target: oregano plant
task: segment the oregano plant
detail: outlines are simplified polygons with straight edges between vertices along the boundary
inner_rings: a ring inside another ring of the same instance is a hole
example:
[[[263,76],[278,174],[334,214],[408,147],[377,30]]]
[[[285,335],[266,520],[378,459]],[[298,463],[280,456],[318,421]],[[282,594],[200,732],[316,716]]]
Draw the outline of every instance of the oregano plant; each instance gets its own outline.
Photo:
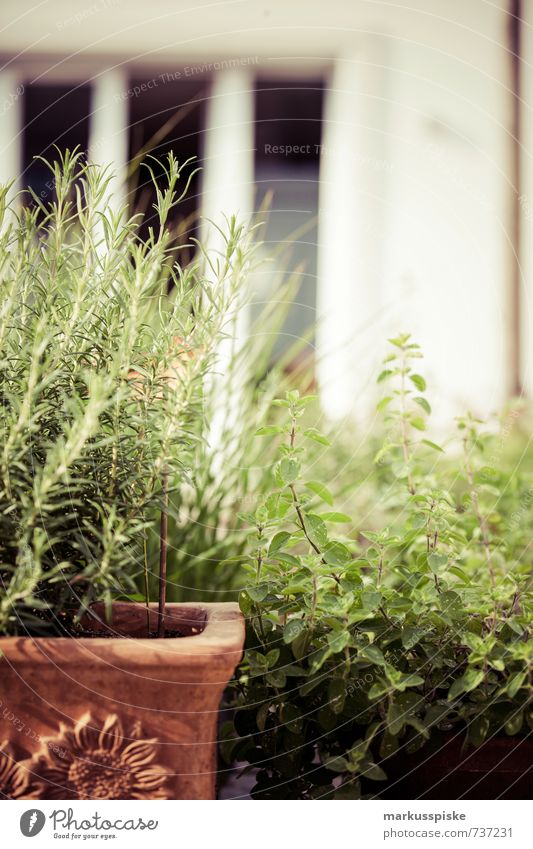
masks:
[[[313,399],[291,391],[276,403],[282,418],[259,429],[257,438],[272,440],[277,446],[272,490],[254,511],[240,517],[249,528],[249,546],[242,560],[249,580],[239,599],[248,627],[247,650],[233,686],[234,719],[223,728],[222,754],[228,764],[245,761],[255,774],[254,798],[355,798],[372,795],[386,779],[391,757],[417,752],[431,739],[452,731],[460,734],[466,745],[479,745],[496,734],[516,735],[533,726],[530,569],[526,558],[507,544],[497,510],[499,500],[509,496],[500,490],[497,471],[484,469],[482,455],[492,439],[471,416],[458,421],[459,440],[447,439],[445,448],[426,437],[430,406],[419,364],[423,354],[407,334],[394,338],[378,380],[387,390],[379,405],[388,435],[374,462],[386,476],[387,526],[367,529],[336,509],[330,486],[306,475],[308,446],[316,440],[326,449],[331,439],[303,422]]]

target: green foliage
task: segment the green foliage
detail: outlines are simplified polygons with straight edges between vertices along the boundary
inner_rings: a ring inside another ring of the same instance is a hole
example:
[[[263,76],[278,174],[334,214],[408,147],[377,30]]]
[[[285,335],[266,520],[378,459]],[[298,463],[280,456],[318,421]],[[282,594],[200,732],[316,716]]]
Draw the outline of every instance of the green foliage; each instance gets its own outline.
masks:
[[[270,470],[276,448],[254,437],[265,417],[273,415],[272,404],[281,387],[289,385],[290,377],[283,372],[286,359],[292,357],[296,346],[281,360],[271,367],[272,351],[299,286],[298,276],[294,275],[279,287],[252,327],[247,341],[232,352],[225,369],[225,392],[223,397],[207,385],[204,392],[203,439],[196,441],[193,460],[194,472],[187,484],[178,488],[171,499],[169,530],[170,545],[168,559],[168,599],[172,601],[198,600],[211,602],[236,600],[245,578],[240,567],[240,556],[246,547],[247,535],[240,518],[242,514],[255,510],[272,486]],[[215,445],[210,437],[214,419],[225,422]],[[156,539],[149,546],[149,561],[157,561]],[[237,423],[234,410],[236,397],[240,408]]]
[[[214,368],[217,346],[227,331],[227,316],[235,309],[242,279],[249,271],[253,251],[241,226],[230,220],[223,250],[215,256],[200,253],[199,261],[183,269],[175,260],[176,246],[165,222],[182,195],[183,172],[171,155],[167,160],[165,187],[156,189],[157,229],[141,240],[138,217],[128,219],[125,208],[115,213],[107,200],[107,172],[85,163],[80,155],[67,153],[51,166],[56,198],[47,206],[38,199],[17,214],[5,208],[6,188],[0,193],[0,359],[1,426],[0,481],[0,633],[71,633],[83,609],[96,598],[109,601],[118,595],[135,595],[144,570],[147,538],[155,535],[162,498],[162,480],[168,477],[170,493],[185,485],[193,470],[197,442],[202,439],[206,374]]]
[[[301,424],[312,399],[290,392],[276,403],[286,414],[285,422],[260,427],[258,439],[278,446],[272,473],[273,486],[260,506],[244,517],[251,530],[243,561],[248,586],[240,593],[240,606],[248,621],[248,646],[233,689],[234,723],[226,727],[223,754],[227,762],[245,761],[256,769],[255,798],[356,798],[372,793],[373,783],[386,780],[387,758],[397,752],[410,753],[424,746],[429,738],[451,730],[466,732],[467,744],[478,745],[495,734],[520,734],[533,726],[531,711],[532,679],[530,555],[517,521],[513,527],[507,519],[524,510],[524,482],[516,472],[496,471],[498,455],[491,436],[471,416],[458,421],[461,456],[450,440],[444,449],[424,436],[430,407],[425,396],[426,382],[415,367],[422,353],[407,335],[390,340],[393,347],[378,381],[390,387],[380,406],[388,434],[376,461],[376,475],[382,475],[387,525],[364,530],[332,511],[332,494],[314,468],[312,481],[305,475],[311,441],[326,443],[319,431]]]

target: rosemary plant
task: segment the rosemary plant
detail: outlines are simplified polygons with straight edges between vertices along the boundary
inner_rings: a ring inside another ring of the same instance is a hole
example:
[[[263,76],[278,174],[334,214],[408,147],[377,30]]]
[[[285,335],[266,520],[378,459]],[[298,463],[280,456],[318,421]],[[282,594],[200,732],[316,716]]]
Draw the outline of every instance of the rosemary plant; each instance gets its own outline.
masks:
[[[6,207],[7,186],[0,190],[0,394],[0,633],[76,633],[81,613],[93,601],[134,596],[139,585],[148,587],[147,543],[152,535],[158,536],[161,511],[174,491],[190,478],[196,445],[203,434],[205,374],[216,367],[216,352],[252,261],[253,248],[241,225],[229,220],[223,250],[211,256],[200,250],[198,261],[184,268],[175,260],[177,246],[166,221],[186,189],[188,180],[172,155],[167,158],[164,188],[156,187],[157,225],[143,241],[139,235],[139,217],[128,218],[125,207],[116,213],[107,201],[109,172],[85,163],[80,153],[66,153],[51,166],[56,198],[45,206],[37,196],[18,212]]]

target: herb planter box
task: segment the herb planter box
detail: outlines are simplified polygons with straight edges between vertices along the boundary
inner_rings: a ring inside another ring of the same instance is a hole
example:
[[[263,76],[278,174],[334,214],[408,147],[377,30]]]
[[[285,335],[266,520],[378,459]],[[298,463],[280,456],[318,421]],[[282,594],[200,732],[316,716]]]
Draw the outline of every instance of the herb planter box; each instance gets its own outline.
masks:
[[[522,736],[496,736],[476,748],[463,748],[464,734],[458,733],[445,735],[429,742],[424,748],[412,755],[396,754],[382,763],[389,780],[383,790],[377,790],[375,782],[370,790],[379,798],[390,799],[494,799],[529,799],[531,791],[531,765],[533,761],[533,739]]]
[[[0,797],[58,799],[213,799],[215,794],[217,717],[221,695],[241,657],[244,639],[244,622],[236,604],[168,604],[165,608],[165,633],[174,635],[163,639],[147,638],[147,609],[138,604],[114,603],[112,624],[104,624],[103,605],[95,605],[83,624],[87,635],[79,638],[17,637],[0,639]],[[151,632],[157,628],[157,607],[151,605]]]

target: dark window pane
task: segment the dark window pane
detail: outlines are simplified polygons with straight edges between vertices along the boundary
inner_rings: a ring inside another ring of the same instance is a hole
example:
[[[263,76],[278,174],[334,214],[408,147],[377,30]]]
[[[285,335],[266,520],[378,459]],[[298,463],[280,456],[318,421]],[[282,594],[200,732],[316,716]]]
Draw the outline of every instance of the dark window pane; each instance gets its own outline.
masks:
[[[299,265],[303,268],[297,304],[290,310],[283,332],[285,337],[274,353],[279,354],[303,336],[316,319],[317,222],[319,169],[323,91],[323,81],[262,81],[257,85],[256,100],[256,208],[260,208],[267,194],[271,193],[272,198],[265,235],[267,252],[276,249],[284,242],[293,241],[282,258],[264,268],[258,281],[257,302],[253,311],[257,315],[260,311],[260,303],[271,297],[276,278]],[[308,356],[311,352],[311,344],[301,355]],[[292,239],[297,230],[300,235]]]
[[[180,164],[192,157],[196,157],[184,173],[189,174],[199,166],[202,147],[202,135],[205,124],[205,105],[209,90],[209,81],[205,79],[175,79],[177,73],[168,71],[150,78],[135,78],[130,81],[129,95],[130,103],[130,155],[132,159],[142,156],[152,169],[157,179],[161,179],[163,168],[158,163],[146,158],[147,153],[163,162],[171,150]],[[197,234],[199,210],[199,173],[192,180],[187,195],[173,213],[173,222],[179,222],[182,231],[182,238],[186,240]],[[156,223],[156,213],[150,208],[156,199],[148,171],[142,165],[133,176],[135,208],[147,214],[145,225]]]
[[[30,185],[37,195],[47,202],[53,199],[53,189],[51,172],[42,161],[33,159],[37,156],[43,156],[49,160],[54,160],[59,157],[54,145],[63,153],[67,148],[72,150],[78,146],[86,153],[88,144],[90,101],[90,86],[86,84],[75,86],[58,86],[30,84],[25,87],[23,98],[24,130],[23,161],[24,171],[22,180],[24,187]]]

